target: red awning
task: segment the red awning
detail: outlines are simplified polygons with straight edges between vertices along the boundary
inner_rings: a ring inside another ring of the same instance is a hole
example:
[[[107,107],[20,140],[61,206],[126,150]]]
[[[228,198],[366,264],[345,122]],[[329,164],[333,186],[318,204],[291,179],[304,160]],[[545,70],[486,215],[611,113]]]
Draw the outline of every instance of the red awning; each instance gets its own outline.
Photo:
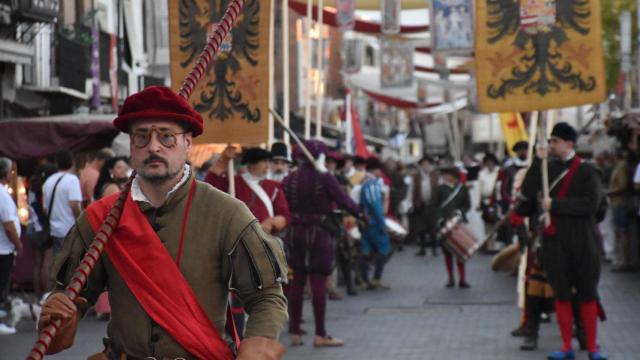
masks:
[[[366,33],[381,33],[381,24],[358,19],[355,19],[354,31]],[[335,9],[329,8],[324,8],[323,13],[323,23],[333,27],[337,27],[336,14]],[[412,25],[408,26],[401,26],[400,33],[412,33],[428,31],[430,25]],[[289,0],[289,7],[302,16],[306,16],[307,12],[307,4],[297,2],[293,0]],[[317,21],[318,15],[318,10],[316,5],[314,5],[312,11],[312,18]]]
[[[417,102],[389,96],[374,92],[370,91],[371,90],[362,89],[365,94],[374,100],[391,106],[406,109],[422,109],[426,108],[433,107],[440,105],[442,103],[429,103],[423,106],[419,105]]]
[[[63,149],[74,151],[83,151],[96,150],[110,145],[119,132],[113,126],[111,122],[115,115],[98,116],[84,115],[70,115],[41,118],[33,118],[0,120],[0,134],[2,134],[0,144],[0,154],[15,160],[24,160],[42,157],[50,156]]]

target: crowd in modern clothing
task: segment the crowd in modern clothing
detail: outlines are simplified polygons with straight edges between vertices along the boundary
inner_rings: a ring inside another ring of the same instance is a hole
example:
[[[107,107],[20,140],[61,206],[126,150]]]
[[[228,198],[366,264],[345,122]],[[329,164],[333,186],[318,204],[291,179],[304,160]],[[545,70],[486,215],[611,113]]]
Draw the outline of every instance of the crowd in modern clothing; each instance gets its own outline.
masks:
[[[37,168],[27,182],[27,196],[29,209],[29,222],[24,228],[24,240],[29,242],[33,262],[32,279],[33,290],[36,301],[40,301],[53,287],[51,269],[53,257],[62,249],[64,239],[75,223],[82,210],[92,202],[108,195],[118,192],[127,180],[129,173],[128,159],[124,157],[116,157],[111,149],[103,149],[96,152],[80,171],[76,170],[74,154],[68,150],[61,150],[50,159],[45,159]],[[13,163],[10,159],[0,157],[0,219],[4,225],[0,235],[0,318],[6,317],[8,308],[8,290],[10,275],[15,263],[15,257],[23,252],[23,244],[20,236],[23,228],[18,219],[16,202],[9,194],[6,187],[12,175]],[[108,314],[110,310],[105,295],[101,306],[96,305],[96,311]],[[0,322],[0,334],[13,334],[16,330]]]

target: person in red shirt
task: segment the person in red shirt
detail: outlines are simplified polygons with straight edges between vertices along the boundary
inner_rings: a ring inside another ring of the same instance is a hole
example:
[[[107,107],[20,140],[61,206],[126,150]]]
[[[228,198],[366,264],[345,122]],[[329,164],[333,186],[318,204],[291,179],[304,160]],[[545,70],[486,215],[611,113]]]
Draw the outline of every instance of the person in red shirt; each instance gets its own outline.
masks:
[[[244,202],[261,224],[265,232],[272,234],[280,233],[290,222],[291,216],[285,195],[277,181],[265,179],[269,169],[270,152],[260,148],[250,148],[243,153],[241,163],[246,166],[246,171],[235,176],[235,197]],[[206,182],[224,192],[228,192],[229,183],[226,171],[228,162],[236,157],[234,148],[226,148],[216,165],[212,167],[205,178]]]

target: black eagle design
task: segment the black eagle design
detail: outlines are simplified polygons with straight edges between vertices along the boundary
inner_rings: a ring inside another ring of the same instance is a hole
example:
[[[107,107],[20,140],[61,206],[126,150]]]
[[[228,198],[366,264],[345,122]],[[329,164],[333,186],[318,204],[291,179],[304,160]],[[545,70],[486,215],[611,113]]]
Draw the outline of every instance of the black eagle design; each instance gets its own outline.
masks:
[[[206,84],[205,88],[194,102],[194,107],[198,112],[205,113],[210,117],[223,121],[233,118],[235,114],[240,114],[242,118],[250,122],[259,122],[261,118],[261,112],[259,108],[251,106],[236,82],[234,74],[238,74],[242,69],[240,60],[244,59],[251,67],[258,64],[260,7],[259,0],[246,0],[244,7],[232,29],[232,49],[228,55],[212,61],[207,70],[207,74],[214,74]],[[207,31],[209,24],[219,22],[227,8],[229,0],[208,0],[206,6],[200,6],[203,1],[193,0],[180,0],[179,7],[180,50],[181,54],[180,67],[189,68],[205,46],[207,39]]]
[[[569,85],[571,90],[592,91],[596,86],[595,76],[584,76],[575,64],[584,64],[588,60],[583,56],[592,50],[583,48],[573,49],[568,42],[567,31],[574,31],[584,36],[590,32],[589,24],[591,15],[590,0],[555,0],[556,15],[555,22],[532,34],[521,28],[520,0],[487,0],[487,11],[488,43],[493,44],[506,37],[515,35],[513,42],[516,52],[517,61],[511,64],[510,77],[496,79],[497,83],[491,84],[487,90],[489,98],[504,98],[516,89],[522,88],[525,94],[535,93],[544,96],[552,92],[558,92],[562,84]]]

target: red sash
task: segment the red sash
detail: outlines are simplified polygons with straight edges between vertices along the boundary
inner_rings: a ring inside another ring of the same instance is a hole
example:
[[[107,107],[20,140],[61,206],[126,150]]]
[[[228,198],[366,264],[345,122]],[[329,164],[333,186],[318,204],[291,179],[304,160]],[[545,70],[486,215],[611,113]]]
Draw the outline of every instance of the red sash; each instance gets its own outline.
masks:
[[[190,353],[200,359],[230,360],[234,358],[231,350],[209,319],[182,273],[138,206],[129,194],[127,198],[119,224],[112,237],[105,247],[105,251],[114,266],[147,314],[158,324],[177,342]],[[97,232],[117,196],[115,194],[92,204],[86,211],[92,229]],[[195,180],[191,188],[183,225],[177,263],[182,252],[182,242],[184,238],[185,226],[195,186]]]
[[[576,155],[573,160],[566,175],[562,181],[559,189],[556,195],[555,199],[562,199],[566,198],[572,179],[577,171],[582,159]],[[552,216],[550,225],[545,228],[543,232],[544,236],[555,236],[557,231],[556,226],[556,222],[555,217]]]

